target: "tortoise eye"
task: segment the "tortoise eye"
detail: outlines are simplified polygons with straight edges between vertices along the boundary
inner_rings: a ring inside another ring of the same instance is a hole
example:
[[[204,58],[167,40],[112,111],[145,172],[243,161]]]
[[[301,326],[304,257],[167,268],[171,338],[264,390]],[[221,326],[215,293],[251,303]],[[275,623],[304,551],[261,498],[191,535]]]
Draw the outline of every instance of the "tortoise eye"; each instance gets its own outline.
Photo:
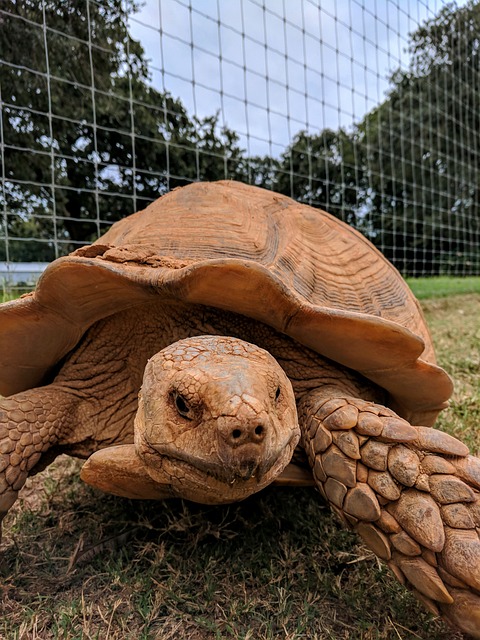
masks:
[[[173,392],[173,397],[175,406],[179,414],[183,417],[188,419],[192,419],[191,414],[191,409],[188,403],[182,395],[176,392]]]
[[[278,386],[275,393],[275,401],[277,401],[279,399],[281,392],[280,386]]]

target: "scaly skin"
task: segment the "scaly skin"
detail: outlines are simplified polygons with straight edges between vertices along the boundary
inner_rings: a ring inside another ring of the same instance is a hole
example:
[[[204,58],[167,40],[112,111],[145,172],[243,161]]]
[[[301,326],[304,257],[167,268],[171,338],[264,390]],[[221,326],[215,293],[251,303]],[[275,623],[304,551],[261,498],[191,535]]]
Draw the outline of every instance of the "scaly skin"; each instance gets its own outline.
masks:
[[[386,562],[400,582],[412,590],[431,612],[440,615],[475,638],[480,638],[480,459],[468,455],[468,447],[449,435],[431,428],[412,426],[388,408],[346,395],[341,390],[327,387],[308,394],[299,404],[299,420],[302,427],[303,442],[319,490],[346,526],[357,532],[376,555]]]
[[[20,393],[8,398],[2,399],[0,405],[0,523],[8,510],[16,500],[19,491],[23,486],[29,473],[38,463],[43,453],[57,443],[69,419],[69,413],[75,408],[75,400],[68,393],[53,385],[44,389],[41,393],[35,395],[29,392]]]

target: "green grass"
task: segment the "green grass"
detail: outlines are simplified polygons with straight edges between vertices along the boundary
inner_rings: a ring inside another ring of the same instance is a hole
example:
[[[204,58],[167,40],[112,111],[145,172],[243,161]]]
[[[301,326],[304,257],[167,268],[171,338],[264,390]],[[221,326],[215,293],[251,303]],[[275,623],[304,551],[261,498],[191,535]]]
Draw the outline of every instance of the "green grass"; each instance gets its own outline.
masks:
[[[465,441],[478,456],[480,452],[480,321],[480,294],[471,294],[431,299],[423,302],[426,318],[432,333],[439,363],[444,367],[453,379],[455,387],[450,407],[440,415],[438,426]]]
[[[0,291],[0,303],[8,302],[16,299],[20,297],[24,293],[20,293],[5,291]]]
[[[425,299],[471,293],[480,293],[480,277],[476,276],[466,277],[440,276],[434,277],[410,278],[405,279],[415,295],[419,299]]]
[[[17,510],[16,519],[5,532],[0,637],[11,639],[89,638],[110,639],[258,640],[295,639],[361,639],[414,638],[451,640],[456,636],[428,616],[407,592],[394,582],[387,570],[350,533],[343,531],[313,490],[270,489],[238,505],[212,508],[177,502],[161,504],[137,503],[97,495],[68,475],[58,480],[56,493],[47,501],[40,499],[33,513]],[[79,555],[72,571],[66,569],[80,539],[91,550],[85,556]],[[52,474],[64,464],[74,471],[69,461],[60,461]]]
[[[344,531],[313,489],[269,488],[242,503],[221,507],[207,507],[179,501],[160,503],[125,500],[101,494],[83,484],[78,477],[80,462],[62,457],[44,472],[30,479],[19,500],[5,520],[0,565],[0,638],[8,640],[279,640],[461,640],[460,636],[432,617],[353,534]],[[452,404],[443,414],[438,426],[465,440],[474,452],[480,453],[480,326],[478,322],[479,294],[429,299],[423,304],[437,347],[438,359],[457,383]]]

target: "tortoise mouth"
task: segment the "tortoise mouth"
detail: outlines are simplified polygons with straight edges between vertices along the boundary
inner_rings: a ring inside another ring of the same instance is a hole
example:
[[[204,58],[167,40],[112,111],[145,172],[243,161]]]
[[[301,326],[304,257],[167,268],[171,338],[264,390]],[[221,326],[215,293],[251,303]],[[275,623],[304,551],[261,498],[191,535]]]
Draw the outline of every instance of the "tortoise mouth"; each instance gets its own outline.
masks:
[[[161,466],[167,459],[171,464],[178,465],[179,469],[183,467],[199,472],[218,481],[231,485],[238,481],[245,482],[251,480],[261,482],[267,474],[271,475],[286,457],[286,465],[293,455],[294,445],[292,436],[279,451],[269,456],[263,456],[259,457],[253,446],[248,451],[244,451],[244,461],[234,466],[222,462],[221,458],[217,461],[206,460],[183,451],[145,442],[148,448],[148,453],[144,451],[143,456],[147,465],[154,467]]]
[[[157,446],[144,440],[142,450],[137,452],[145,465],[146,470],[153,480],[169,478],[169,483],[175,493],[180,497],[197,502],[217,504],[228,503],[245,498],[269,485],[283,471],[290,461],[296,444],[296,439],[293,435],[278,452],[268,457],[263,457],[257,461],[247,457],[245,463],[234,468],[230,465],[223,464],[221,460],[215,461],[204,460],[179,450]]]

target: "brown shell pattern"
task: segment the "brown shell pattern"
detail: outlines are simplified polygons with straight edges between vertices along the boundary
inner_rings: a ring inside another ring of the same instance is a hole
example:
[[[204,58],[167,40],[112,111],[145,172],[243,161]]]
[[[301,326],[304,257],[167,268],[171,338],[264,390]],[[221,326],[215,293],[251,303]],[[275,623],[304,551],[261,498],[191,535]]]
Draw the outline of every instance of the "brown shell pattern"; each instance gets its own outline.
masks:
[[[429,333],[416,300],[398,273],[363,236],[331,215],[275,193],[236,182],[224,181],[215,183],[195,183],[168,193],[145,209],[114,224],[98,241],[50,264],[33,295],[1,306],[0,313],[0,393],[7,395],[39,384],[47,371],[76,344],[83,333],[94,321],[130,306],[151,300],[153,296],[174,296],[190,302],[210,305],[247,315],[267,323],[326,356],[360,372],[387,389],[392,394],[392,406],[406,418],[417,417],[422,424],[431,424],[452,391],[449,377],[436,365]]]

